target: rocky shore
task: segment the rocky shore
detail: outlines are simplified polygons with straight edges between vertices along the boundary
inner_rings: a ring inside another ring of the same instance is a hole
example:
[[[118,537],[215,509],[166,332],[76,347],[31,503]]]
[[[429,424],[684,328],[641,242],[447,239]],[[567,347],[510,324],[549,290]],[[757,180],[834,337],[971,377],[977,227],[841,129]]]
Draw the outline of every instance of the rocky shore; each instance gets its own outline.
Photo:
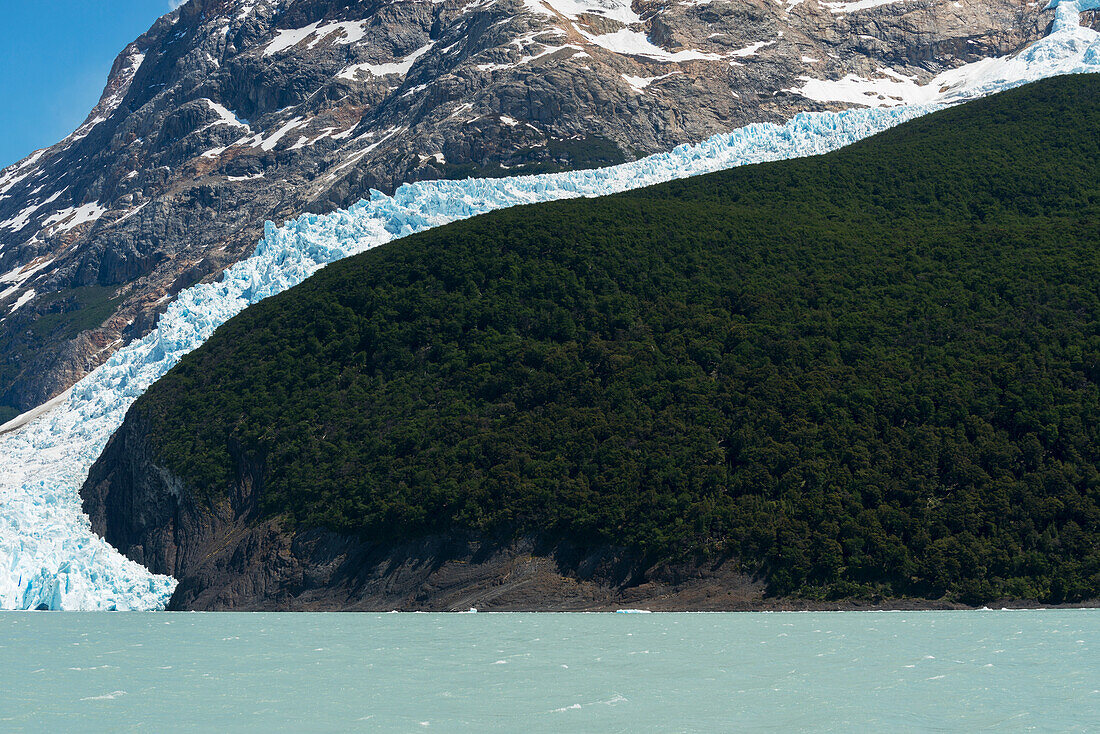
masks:
[[[410,543],[384,544],[322,530],[291,528],[277,520],[259,519],[257,503],[259,468],[241,463],[238,490],[229,500],[213,504],[197,502],[183,482],[152,460],[141,421],[127,420],[92,470],[81,494],[94,530],[131,559],[180,580],[168,608],[179,611],[468,611],[610,611],[618,609],[644,609],[654,611],[814,611],[971,609],[975,607],[945,599],[854,598],[831,601],[768,597],[763,583],[743,573],[733,558],[695,564],[645,566],[636,556],[611,547],[587,547],[529,537],[430,536]],[[1036,600],[1000,599],[983,605],[992,608],[1048,608]],[[1094,600],[1073,606],[1098,606]]]

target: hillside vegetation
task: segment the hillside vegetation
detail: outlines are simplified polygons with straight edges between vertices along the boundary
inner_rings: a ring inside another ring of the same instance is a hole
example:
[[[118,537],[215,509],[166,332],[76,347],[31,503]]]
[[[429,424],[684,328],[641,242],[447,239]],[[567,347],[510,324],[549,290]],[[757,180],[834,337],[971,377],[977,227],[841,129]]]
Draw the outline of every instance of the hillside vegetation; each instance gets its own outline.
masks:
[[[148,420],[156,457],[206,498],[225,495],[243,466],[259,467],[265,511],[303,527],[322,526],[386,542],[447,530],[530,532],[634,549],[653,561],[734,556],[775,594],[828,598],[875,595],[941,597],[976,603],[1000,597],[1071,601],[1100,596],[1100,77],[1054,79],[930,116],[827,156],[737,169],[616,196],[511,209],[430,231],[330,266],[300,286],[244,311],[149,390],[132,409]]]

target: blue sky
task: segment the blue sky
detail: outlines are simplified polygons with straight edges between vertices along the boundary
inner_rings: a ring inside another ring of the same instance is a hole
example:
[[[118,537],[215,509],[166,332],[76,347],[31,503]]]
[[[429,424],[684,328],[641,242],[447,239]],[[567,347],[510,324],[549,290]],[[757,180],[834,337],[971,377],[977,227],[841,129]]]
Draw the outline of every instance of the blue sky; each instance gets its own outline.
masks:
[[[0,0],[0,168],[10,165],[36,149],[50,145],[65,137],[79,125],[98,100],[115,56],[130,42],[150,27],[157,17],[171,10],[171,0]]]

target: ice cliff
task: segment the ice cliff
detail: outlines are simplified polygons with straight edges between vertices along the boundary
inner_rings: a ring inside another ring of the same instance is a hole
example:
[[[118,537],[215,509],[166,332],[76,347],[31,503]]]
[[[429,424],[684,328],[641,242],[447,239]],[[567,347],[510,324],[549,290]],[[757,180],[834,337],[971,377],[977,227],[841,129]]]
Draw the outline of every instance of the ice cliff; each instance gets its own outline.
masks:
[[[301,282],[326,264],[416,232],[489,211],[519,204],[607,194],[751,163],[811,155],[831,151],[949,104],[1058,74],[1100,72],[1100,34],[1079,25],[1079,3],[1060,2],[1052,34],[1013,56],[982,61],[952,71],[909,97],[921,103],[888,108],[800,114],[784,125],[753,125],[666,153],[607,169],[505,179],[426,182],[401,186],[392,197],[372,190],[370,199],[328,215],[304,215],[278,228],[269,222],[254,255],[228,269],[219,283],[198,285],[179,294],[150,334],[119,351],[42,415],[23,417],[0,428],[0,609],[163,609],[175,585],[174,579],[153,574],[123,557],[92,533],[77,492],[91,466],[135,399],[188,352],[203,343],[218,326],[249,305]],[[1087,7],[1100,7],[1100,0],[1088,0]]]

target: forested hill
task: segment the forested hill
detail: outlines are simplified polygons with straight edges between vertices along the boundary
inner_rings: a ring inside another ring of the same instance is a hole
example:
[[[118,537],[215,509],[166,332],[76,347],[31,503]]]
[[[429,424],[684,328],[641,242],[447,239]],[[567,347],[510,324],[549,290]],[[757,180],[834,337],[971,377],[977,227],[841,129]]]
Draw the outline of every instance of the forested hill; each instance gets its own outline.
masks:
[[[949,598],[971,603],[1006,597],[1060,602],[1100,597],[1100,77],[1049,80],[939,113],[824,157],[749,167],[602,199],[562,202],[507,210],[420,234],[328,267],[300,286],[244,311],[137,401],[126,421],[145,421],[156,458],[204,499],[229,493],[242,466],[260,467],[263,510],[300,528],[325,527],[385,543],[458,529],[487,533],[522,532],[635,549],[651,560],[732,556],[767,580],[769,593],[827,599],[877,595]]]

